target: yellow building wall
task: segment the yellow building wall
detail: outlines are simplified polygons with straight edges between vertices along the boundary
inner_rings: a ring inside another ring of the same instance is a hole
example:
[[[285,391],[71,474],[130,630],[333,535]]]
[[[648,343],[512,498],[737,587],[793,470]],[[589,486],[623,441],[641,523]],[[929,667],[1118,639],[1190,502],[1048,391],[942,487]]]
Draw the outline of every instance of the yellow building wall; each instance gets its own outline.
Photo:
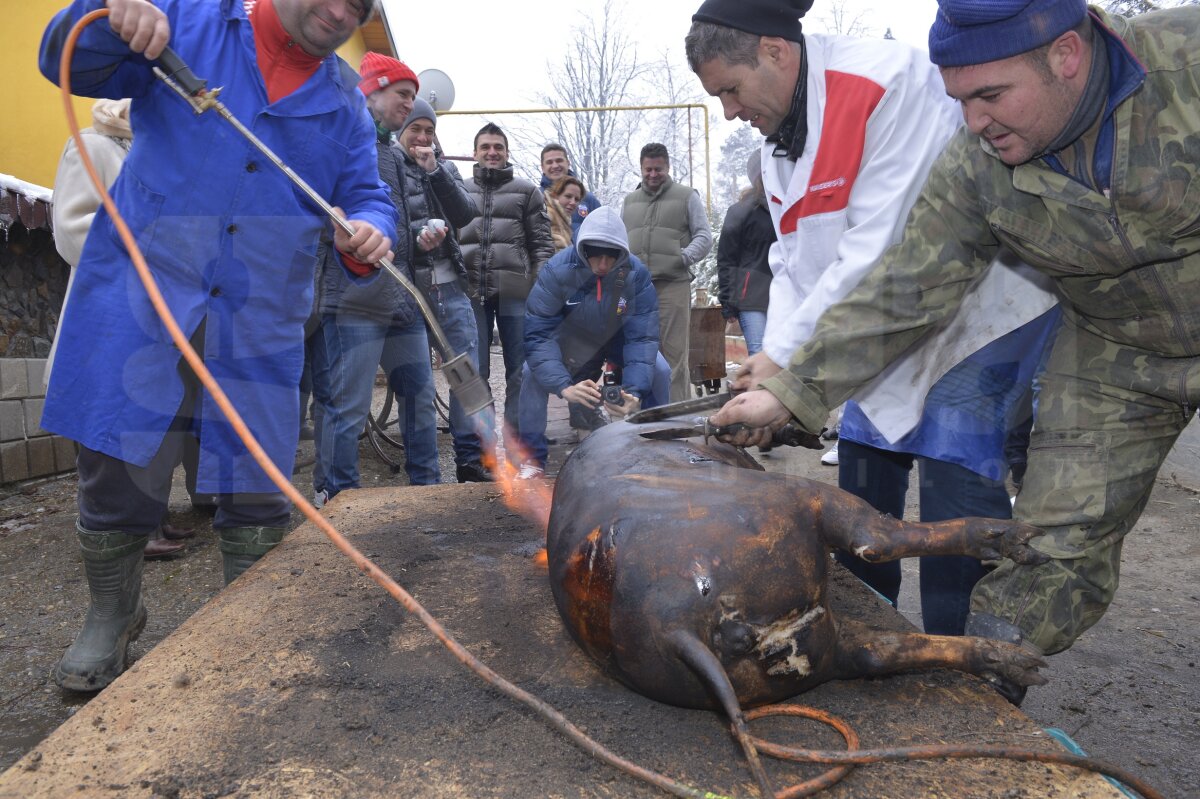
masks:
[[[37,56],[43,32],[53,15],[66,5],[66,0],[4,0],[0,9],[0,106],[0,172],[30,183],[52,188],[58,161],[69,132],[58,88],[43,77],[37,68]],[[339,52],[353,67],[358,65],[365,50],[361,36],[357,34]],[[92,99],[75,97],[74,106],[82,128],[90,125]]]
[[[21,2],[4,2],[0,17],[0,96],[0,172],[37,185],[51,187],[60,155],[69,133],[58,88],[43,77],[37,69],[37,54],[44,29],[55,13],[67,4],[61,0],[21,0]],[[90,123],[91,99],[76,98],[74,105],[83,127]]]
[[[366,52],[366,48],[362,37],[360,33],[356,33],[345,45],[338,49],[337,54],[349,64],[353,68],[357,71],[362,58]]]

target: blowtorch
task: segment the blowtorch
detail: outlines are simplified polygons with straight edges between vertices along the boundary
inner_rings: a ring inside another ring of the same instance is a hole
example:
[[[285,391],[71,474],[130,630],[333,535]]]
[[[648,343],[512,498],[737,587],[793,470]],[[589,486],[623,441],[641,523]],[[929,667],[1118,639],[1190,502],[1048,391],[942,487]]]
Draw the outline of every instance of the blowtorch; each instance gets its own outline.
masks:
[[[193,107],[197,115],[213,109],[276,166],[338,225],[348,234],[354,235],[354,228],[335,212],[334,208],[287,165],[263,142],[239,121],[218,98],[221,88],[208,89],[206,80],[197,77],[177,53],[168,47],[162,51],[153,70],[155,75]],[[415,300],[427,324],[443,360],[442,368],[450,390],[468,415],[476,415],[493,404],[490,391],[466,353],[456,354],[424,297],[414,284],[386,257],[379,261],[380,267],[396,280]]]

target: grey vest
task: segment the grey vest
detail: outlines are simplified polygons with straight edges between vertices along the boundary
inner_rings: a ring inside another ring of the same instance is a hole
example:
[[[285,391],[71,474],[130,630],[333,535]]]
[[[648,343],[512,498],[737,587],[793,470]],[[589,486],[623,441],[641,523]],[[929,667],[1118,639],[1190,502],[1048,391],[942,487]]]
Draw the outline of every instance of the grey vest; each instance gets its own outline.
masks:
[[[674,183],[669,177],[657,193],[651,194],[641,187],[625,197],[622,218],[627,230],[631,252],[647,265],[654,280],[689,281],[693,278],[683,262],[682,250],[692,239],[688,221],[688,202],[693,189]]]

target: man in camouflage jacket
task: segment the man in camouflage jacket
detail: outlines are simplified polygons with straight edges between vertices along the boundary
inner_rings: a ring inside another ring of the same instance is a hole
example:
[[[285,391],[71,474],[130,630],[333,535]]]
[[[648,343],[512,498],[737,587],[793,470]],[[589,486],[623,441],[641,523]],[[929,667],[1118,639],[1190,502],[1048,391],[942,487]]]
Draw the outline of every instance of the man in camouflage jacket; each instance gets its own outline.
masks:
[[[727,406],[711,421],[777,427],[793,416],[809,431],[819,431],[830,411],[951,313],[1001,245],[1053,278],[1064,309],[1064,323],[1042,378],[1027,472],[1014,515],[1046,531],[1034,544],[1053,559],[1040,566],[999,565],[974,589],[967,633],[1025,641],[1050,654],[1065,649],[1102,616],[1116,591],[1122,541],[1147,503],[1157,471],[1200,397],[1200,151],[1200,8],[1191,6],[1125,19],[1086,9],[1082,0],[943,0],[930,36],[931,57],[942,69],[948,92],[961,102],[967,123],[938,159],[908,221],[904,237],[844,301],[829,308],[788,369]],[[1050,43],[1031,46],[1021,32],[1045,28],[1048,20],[1068,23]],[[745,445],[763,443],[761,430],[730,438]]]

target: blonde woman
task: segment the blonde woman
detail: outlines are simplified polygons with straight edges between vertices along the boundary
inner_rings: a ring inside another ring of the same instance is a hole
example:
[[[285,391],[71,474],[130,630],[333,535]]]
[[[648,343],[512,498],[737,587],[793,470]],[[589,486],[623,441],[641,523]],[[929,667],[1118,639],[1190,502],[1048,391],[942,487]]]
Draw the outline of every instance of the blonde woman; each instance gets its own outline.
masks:
[[[558,179],[547,189],[546,198],[551,224],[551,235],[556,253],[571,246],[573,241],[572,218],[587,192],[585,186],[578,178],[569,175]]]

